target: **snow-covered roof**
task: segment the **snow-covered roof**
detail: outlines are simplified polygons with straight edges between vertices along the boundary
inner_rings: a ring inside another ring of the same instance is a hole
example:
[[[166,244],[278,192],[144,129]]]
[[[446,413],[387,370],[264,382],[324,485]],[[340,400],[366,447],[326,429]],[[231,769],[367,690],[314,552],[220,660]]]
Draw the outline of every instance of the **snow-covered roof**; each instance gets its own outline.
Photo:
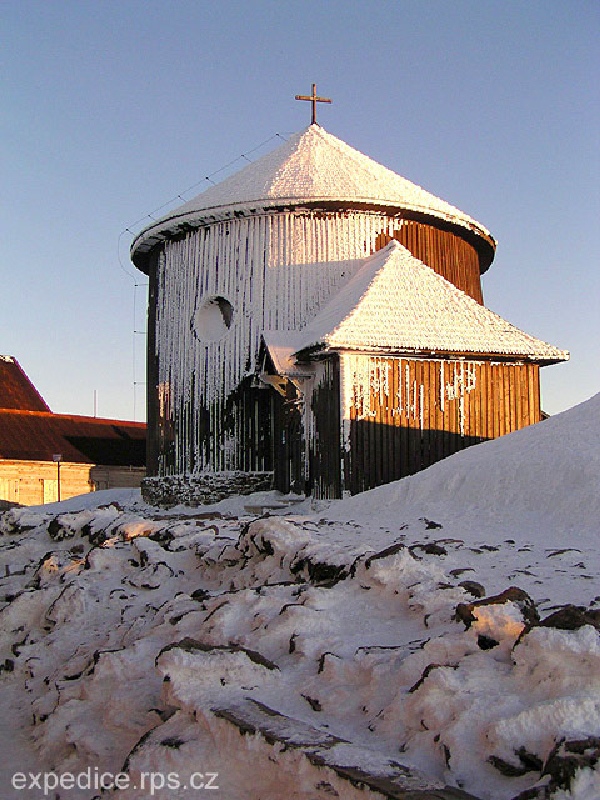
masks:
[[[304,336],[302,332],[296,331],[265,330],[262,334],[262,338],[270,356],[276,371],[279,375],[291,377],[300,377],[307,374],[307,370],[296,363],[295,354],[303,345],[304,341]]]
[[[307,326],[301,349],[322,345],[332,349],[468,353],[523,357],[545,363],[553,363],[570,358],[568,353],[522,331],[473,299],[415,257],[395,240],[369,258],[354,276]]]
[[[171,232],[239,214],[260,212],[275,207],[287,207],[305,203],[346,203],[418,212],[461,226],[483,237],[493,249],[496,243],[485,227],[453,206],[373,160],[326,131],[316,123],[293,135],[281,146],[171,212],[142,231],[133,242],[131,250],[134,261]]]

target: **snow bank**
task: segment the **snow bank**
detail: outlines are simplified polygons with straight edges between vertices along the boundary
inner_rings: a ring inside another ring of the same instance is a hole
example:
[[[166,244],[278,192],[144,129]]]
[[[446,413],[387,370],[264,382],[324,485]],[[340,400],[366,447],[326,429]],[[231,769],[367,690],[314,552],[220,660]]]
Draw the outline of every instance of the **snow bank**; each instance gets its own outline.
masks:
[[[528,427],[454,455],[411,477],[354,497],[335,508],[334,513],[348,518],[367,519],[374,514],[380,522],[395,522],[400,514],[417,513],[430,516],[443,523],[452,521],[452,527],[468,532],[478,529],[493,532],[515,530],[522,534],[530,525],[532,536],[544,535],[549,543],[572,536],[571,542],[589,541],[600,515],[600,393],[587,401],[538,425]]]
[[[4,564],[1,598],[0,679],[13,716],[7,736],[22,749],[6,748],[0,779],[3,797],[40,797],[40,792],[10,789],[12,773],[45,770],[80,775],[91,770],[125,774],[129,788],[106,792],[127,798],[198,798],[190,783],[199,776],[226,800],[292,798],[432,797],[513,800],[528,797],[587,800],[600,797],[600,664],[599,557],[597,552],[599,397],[529,430],[471,449],[405,481],[309,512],[307,504],[257,518],[254,510],[268,497],[240,498],[201,509],[160,511],[143,505],[137,494],[92,496],[34,509],[14,509],[0,516],[0,542]],[[100,792],[84,788],[65,791],[63,796],[90,799]]]
[[[548,608],[554,604],[571,602],[590,604],[599,593],[597,562],[597,538],[600,515],[600,398],[599,394],[580,405],[538,424],[456,454],[413,476],[331,505],[325,516],[332,519],[354,520],[357,524],[395,531],[419,518],[431,520],[443,527],[438,538],[449,541],[447,568],[470,568],[474,552],[479,555],[477,571],[489,591],[501,591],[510,582],[517,582]]]

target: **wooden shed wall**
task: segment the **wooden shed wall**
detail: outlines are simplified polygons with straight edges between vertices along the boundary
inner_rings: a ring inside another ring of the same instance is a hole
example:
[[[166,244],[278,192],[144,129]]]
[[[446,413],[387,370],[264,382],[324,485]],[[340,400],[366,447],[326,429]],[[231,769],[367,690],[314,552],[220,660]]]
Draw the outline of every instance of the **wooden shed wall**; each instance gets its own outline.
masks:
[[[470,445],[506,434],[540,420],[539,366],[531,363],[500,363],[491,361],[429,360],[390,358],[346,354],[341,357],[341,388],[344,411],[340,451],[343,462],[344,482],[337,488],[354,494],[416,472]]]
[[[4,460],[0,461],[0,500],[6,500],[24,505],[35,505],[55,502],[58,498],[58,471],[56,463],[32,460]],[[98,490],[114,488],[138,488],[147,471],[142,467],[113,467],[65,462],[60,463],[60,492],[61,500]]]

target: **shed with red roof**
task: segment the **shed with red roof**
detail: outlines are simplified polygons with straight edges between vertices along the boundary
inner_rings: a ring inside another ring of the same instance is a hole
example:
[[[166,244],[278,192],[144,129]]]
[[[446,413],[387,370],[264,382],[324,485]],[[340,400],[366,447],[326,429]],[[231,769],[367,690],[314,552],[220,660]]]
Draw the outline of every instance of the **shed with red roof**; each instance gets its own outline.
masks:
[[[50,409],[14,357],[0,355],[0,499],[25,505],[40,504],[100,489],[138,486],[145,473],[146,423],[51,413]]]

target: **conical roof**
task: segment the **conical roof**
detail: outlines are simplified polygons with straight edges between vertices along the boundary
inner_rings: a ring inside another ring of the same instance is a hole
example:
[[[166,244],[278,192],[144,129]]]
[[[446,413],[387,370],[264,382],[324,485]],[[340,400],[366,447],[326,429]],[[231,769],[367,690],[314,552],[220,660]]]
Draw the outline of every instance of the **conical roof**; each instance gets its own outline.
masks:
[[[237,215],[302,204],[317,205],[321,203],[411,211],[434,217],[470,230],[483,237],[493,249],[495,244],[491,234],[481,224],[451,205],[361,153],[316,124],[312,124],[302,132],[294,134],[282,145],[168,214],[142,231],[134,241],[131,249],[134,262],[169,233]]]
[[[396,241],[392,241],[384,248],[365,260],[363,266],[327,305],[323,307],[302,333],[302,341],[293,341],[296,351],[321,345],[331,349],[370,350],[376,352],[427,352],[465,354],[487,354],[524,357],[546,365],[569,359],[569,354],[521,330],[474,300],[422,262]]]

